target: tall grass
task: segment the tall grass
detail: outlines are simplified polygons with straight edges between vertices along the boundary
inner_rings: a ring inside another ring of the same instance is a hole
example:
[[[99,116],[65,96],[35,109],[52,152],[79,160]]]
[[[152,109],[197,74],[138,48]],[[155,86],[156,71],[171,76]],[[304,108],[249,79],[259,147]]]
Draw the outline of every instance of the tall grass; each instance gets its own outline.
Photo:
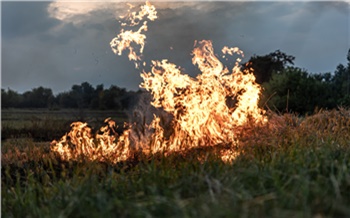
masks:
[[[49,151],[49,144],[41,144],[28,140],[8,141],[2,145],[2,217],[163,217],[350,217],[350,111],[343,109],[330,111],[324,111],[305,118],[290,114],[279,116],[271,113],[268,126],[242,129],[239,139],[240,143],[235,149],[240,153],[231,163],[224,163],[220,158],[216,147],[197,148],[181,153],[175,153],[166,157],[159,154],[151,156],[136,156],[127,161],[116,164],[84,161],[61,161],[59,157]]]

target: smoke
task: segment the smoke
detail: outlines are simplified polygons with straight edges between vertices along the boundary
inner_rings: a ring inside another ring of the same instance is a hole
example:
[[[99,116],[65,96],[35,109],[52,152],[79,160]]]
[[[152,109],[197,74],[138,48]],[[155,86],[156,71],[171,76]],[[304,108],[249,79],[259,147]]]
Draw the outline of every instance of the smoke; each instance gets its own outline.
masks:
[[[147,146],[151,144],[152,137],[154,134],[154,130],[152,127],[152,121],[154,121],[155,116],[160,118],[160,126],[166,131],[164,135],[166,139],[171,135],[173,130],[172,125],[173,116],[165,111],[161,108],[156,108],[151,105],[152,95],[148,92],[142,92],[137,95],[134,99],[134,103],[132,105],[128,110],[129,123],[132,124],[128,127],[132,129],[130,130],[129,137],[130,141],[133,146],[141,146],[139,145]]]

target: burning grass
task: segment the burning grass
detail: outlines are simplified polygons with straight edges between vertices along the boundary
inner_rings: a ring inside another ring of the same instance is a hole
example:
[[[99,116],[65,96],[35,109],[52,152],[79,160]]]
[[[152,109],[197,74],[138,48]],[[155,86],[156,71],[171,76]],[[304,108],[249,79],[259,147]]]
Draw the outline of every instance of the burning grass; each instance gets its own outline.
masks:
[[[93,161],[85,159],[64,161],[55,153],[51,151],[49,143],[39,144],[29,140],[8,141],[2,144],[2,215],[13,217],[31,216],[35,217],[60,215],[65,216],[187,216],[191,217],[206,216],[220,216],[249,217],[253,216],[284,217],[294,216],[301,217],[345,217],[350,216],[350,212],[347,207],[350,203],[349,193],[350,189],[350,110],[341,109],[330,111],[323,111],[311,116],[303,118],[290,114],[279,116],[275,114],[269,115],[269,122],[263,127],[245,128],[238,137],[242,146],[225,145],[200,147],[180,152],[175,152],[165,156],[161,153],[145,155],[135,155],[128,160],[116,163],[103,161]],[[233,150],[238,152],[238,156],[230,162],[224,162],[221,158],[222,151]]]
[[[153,113],[153,120],[147,124],[147,134],[140,134],[133,128],[125,130],[123,134],[118,137],[111,133],[114,123],[109,120],[107,126],[101,128],[101,134],[92,135],[91,130],[86,123],[76,122],[72,124],[72,130],[58,141],[52,141],[52,150],[60,155],[63,160],[77,159],[82,156],[87,159],[101,161],[105,160],[117,162],[126,160],[136,152],[141,152],[146,155],[160,152],[169,153],[190,150],[197,147],[212,146],[223,144],[237,145],[238,143],[236,135],[243,129],[252,124],[259,126],[267,122],[264,109],[259,108],[258,104],[261,91],[260,85],[255,82],[255,77],[251,69],[242,71],[239,65],[243,52],[236,47],[231,48],[224,46],[222,50],[222,57],[228,59],[226,56],[236,54],[240,56],[236,59],[234,67],[230,69],[222,64],[219,57],[215,52],[211,40],[202,40],[195,43],[192,53],[192,62],[202,72],[194,78],[184,74],[179,67],[165,59],[159,61],[153,60],[151,66],[151,72],[142,71],[140,75],[144,81],[139,85],[152,95],[151,105],[164,111],[171,117],[167,128],[161,125],[162,117]],[[129,30],[121,29],[120,33],[110,42],[111,48],[116,54],[121,55],[124,50],[129,51],[129,60],[135,62],[135,67],[139,68],[146,38],[145,33],[148,29],[148,21],[153,21],[158,18],[156,8],[148,2],[137,11],[129,12],[121,26],[130,28]],[[141,140],[134,139],[134,135],[142,135]],[[224,157],[229,160],[236,154],[232,153],[230,157]],[[143,61],[143,66],[147,65]],[[233,104],[228,104],[229,100]]]
[[[350,203],[350,112],[344,109],[324,111],[307,118],[301,118],[292,114],[279,115],[266,113],[258,105],[260,89],[251,71],[240,71],[238,57],[232,70],[227,69],[215,54],[210,40],[196,41],[192,61],[202,73],[195,78],[182,74],[179,67],[165,60],[152,62],[152,71],[140,73],[144,81],[140,86],[152,94],[152,106],[163,109],[169,118],[155,115],[150,123],[130,123],[121,135],[116,134],[114,122],[108,118],[98,133],[94,134],[87,123],[77,122],[72,123],[72,129],[58,141],[53,141],[50,150],[46,147],[29,146],[15,147],[10,144],[2,147],[2,211],[5,216],[21,217],[26,216],[40,217],[51,216],[97,217],[112,216],[128,217],[132,216],[163,217],[173,216],[188,217],[214,216],[243,217],[279,217],[350,216],[350,211],[347,207]],[[129,50],[129,57],[138,68],[146,37],[147,21],[141,22],[145,17],[152,21],[157,18],[155,9],[148,1],[139,12],[126,17],[132,27],[142,24],[136,32],[124,29],[111,43],[113,51],[119,54],[124,50]],[[222,50],[223,55],[244,54],[237,48],[229,48],[225,46]],[[132,43],[141,46],[138,53],[133,47]],[[234,105],[227,104],[229,99]]]

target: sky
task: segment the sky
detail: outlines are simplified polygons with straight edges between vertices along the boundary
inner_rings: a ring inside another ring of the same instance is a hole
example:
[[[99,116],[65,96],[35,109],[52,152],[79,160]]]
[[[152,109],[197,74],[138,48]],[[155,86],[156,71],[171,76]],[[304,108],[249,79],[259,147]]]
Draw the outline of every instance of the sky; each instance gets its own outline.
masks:
[[[191,63],[191,53],[195,40],[212,40],[215,51],[219,52],[223,46],[238,47],[245,53],[242,62],[247,62],[252,55],[265,55],[278,50],[295,57],[294,66],[304,69],[311,73],[333,72],[340,63],[347,65],[347,53],[350,48],[350,3],[345,1],[341,2],[312,2],[298,1],[253,2],[231,1],[219,2],[215,1],[155,2],[149,1],[157,7],[158,19],[149,23],[143,59],[147,64],[152,60],[166,59],[182,68],[184,73],[194,76],[200,72]],[[120,56],[113,53],[110,47],[110,41],[121,31],[120,16],[125,15],[129,7],[125,2],[22,2],[10,1],[1,3],[1,87],[5,89],[9,88],[21,93],[40,86],[53,89],[54,94],[70,90],[72,86],[86,81],[93,85],[103,84],[105,88],[115,85],[128,90],[137,90],[142,80],[140,76],[141,69],[135,69],[134,64],[127,59],[127,54]],[[135,7],[144,3],[132,2]]]

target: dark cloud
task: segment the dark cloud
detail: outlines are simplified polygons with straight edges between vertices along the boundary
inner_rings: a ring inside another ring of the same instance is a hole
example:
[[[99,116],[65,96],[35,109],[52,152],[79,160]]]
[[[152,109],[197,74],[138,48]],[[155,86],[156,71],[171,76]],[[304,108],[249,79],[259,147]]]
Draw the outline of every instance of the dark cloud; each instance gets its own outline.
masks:
[[[181,67],[185,68],[186,72],[193,76],[198,72],[191,62],[191,54],[195,41],[206,40],[212,40],[214,45],[215,50],[219,53],[220,49],[225,45],[236,46],[232,40],[232,37],[239,37],[240,33],[235,33],[230,30],[229,25],[238,17],[243,13],[242,9],[246,4],[239,2],[220,2],[220,4],[213,2],[201,2],[191,7],[181,7],[181,3],[176,4],[174,3],[167,8],[166,3],[162,4],[158,3],[161,9],[158,9],[159,19],[149,24],[149,31],[147,34],[147,45],[145,49],[145,57],[147,61],[154,60],[167,59],[171,62],[175,63]]]
[[[2,27],[2,37],[8,38],[19,37],[24,37],[28,35],[35,34],[46,31],[54,27],[59,23],[57,20],[48,18],[47,5],[48,7],[49,2],[1,2],[1,9],[2,17],[1,21]]]
[[[198,72],[191,62],[191,53],[195,40],[209,39],[213,41],[214,48],[217,54],[224,45],[237,46],[244,51],[247,60],[252,54],[263,55],[279,49],[290,55],[296,56],[296,65],[312,72],[323,72],[334,71],[337,64],[346,61],[346,55],[349,48],[349,11],[343,3],[292,2],[155,2],[159,18],[149,24],[144,52],[144,59],[149,64],[151,60],[167,59],[179,66],[185,68],[185,72],[193,76]],[[72,85],[87,81],[94,85],[103,83],[107,87],[113,84],[136,90],[141,80],[139,73],[125,55],[117,56],[110,50],[109,43],[119,32],[121,28],[115,17],[124,14],[127,7],[121,3],[89,3],[75,4],[71,10],[68,3],[64,6],[58,4],[53,6],[48,2],[2,2],[2,87],[9,87],[22,92],[41,85],[52,88],[55,93],[70,89]]]

